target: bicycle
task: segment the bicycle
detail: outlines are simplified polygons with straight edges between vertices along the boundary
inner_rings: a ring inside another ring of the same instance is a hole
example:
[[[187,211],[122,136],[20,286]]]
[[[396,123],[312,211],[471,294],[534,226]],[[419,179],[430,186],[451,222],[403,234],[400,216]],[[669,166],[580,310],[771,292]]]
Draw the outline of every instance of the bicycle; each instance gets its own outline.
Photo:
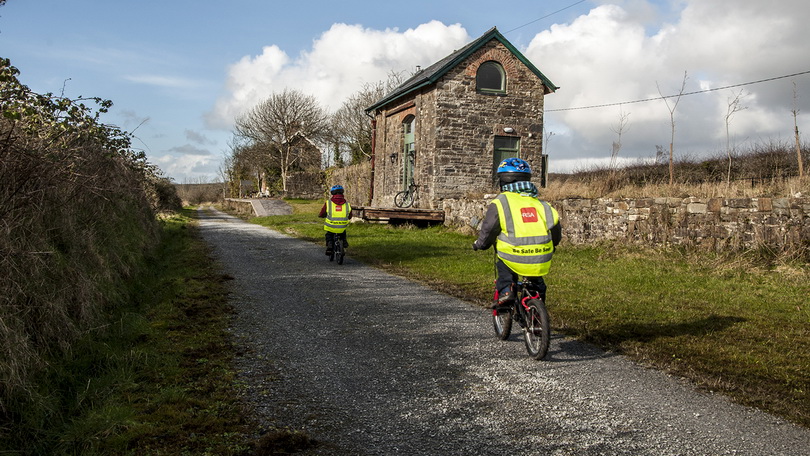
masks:
[[[523,328],[525,346],[529,356],[536,360],[544,358],[547,353],[550,342],[550,323],[548,313],[539,291],[536,286],[524,277],[516,283],[517,293],[513,301],[502,306],[495,306],[492,311],[494,329],[497,337],[501,340],[505,340],[509,338],[512,328],[512,322],[515,321]],[[497,304],[498,294],[497,289],[494,298]]]
[[[329,256],[329,261],[336,261],[338,265],[342,265],[344,261],[345,251],[343,244],[343,241],[340,236],[336,234],[333,238],[331,252]]]
[[[408,187],[407,189],[397,193],[394,198],[394,202],[397,207],[406,208],[411,206],[414,202],[416,197],[417,189],[417,185],[412,183]]]

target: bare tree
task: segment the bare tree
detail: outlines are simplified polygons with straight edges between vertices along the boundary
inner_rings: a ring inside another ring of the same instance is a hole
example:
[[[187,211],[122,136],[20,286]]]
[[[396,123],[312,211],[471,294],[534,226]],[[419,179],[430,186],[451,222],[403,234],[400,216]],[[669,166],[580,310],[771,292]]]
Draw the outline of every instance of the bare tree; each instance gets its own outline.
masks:
[[[671,138],[669,154],[669,184],[674,185],[674,147],[675,127],[674,112],[684,92],[687,79],[687,73],[685,70],[681,88],[677,95],[664,96],[661,92],[660,86],[656,83],[658,91],[665,103],[670,113],[671,127]],[[667,100],[669,98],[676,98],[671,107],[670,104]]]
[[[242,198],[242,181],[252,181],[256,190],[260,190],[262,179],[266,169],[270,166],[271,158],[267,150],[257,143],[245,141],[240,142],[235,140],[231,145],[231,166],[230,173],[231,193]]]
[[[332,116],[333,147],[335,147],[335,164],[342,162],[344,154],[348,156],[349,163],[355,164],[371,158],[371,139],[372,135],[370,119],[365,110],[401,84],[403,80],[402,73],[391,72],[386,80],[371,84],[365,84],[360,91],[353,93]]]
[[[307,156],[299,145],[299,139],[320,141],[329,133],[329,117],[314,98],[296,90],[285,89],[283,92],[274,94],[245,114],[236,119],[234,136],[248,143],[250,152],[264,154],[270,159],[273,166],[279,169],[283,192],[287,190],[287,181],[294,167],[302,165]]]
[[[798,164],[798,173],[800,178],[804,177],[803,176],[803,163],[800,144],[800,139],[798,127],[797,123],[798,109],[798,96],[797,89],[795,81],[793,83],[793,107],[792,112],[794,119],[794,129],[795,133],[796,149]]]
[[[336,164],[344,160],[344,156],[348,156],[348,163],[358,163],[371,157],[371,130],[369,117],[365,115],[364,109],[375,101],[369,92],[361,91],[351,95],[333,115],[332,120],[332,129],[334,136],[335,160]]]
[[[545,139],[545,144],[543,147],[543,153],[547,155],[548,155],[548,146],[552,136],[556,135],[555,134],[552,130],[546,133],[545,129],[545,125],[543,125],[543,135]]]
[[[737,112],[747,109],[748,108],[740,105],[741,100],[744,96],[744,89],[739,89],[741,90],[737,93],[732,92],[733,97],[728,98],[727,112],[725,116],[724,116],[726,132],[726,148],[728,160],[727,181],[727,186],[730,186],[732,165],[732,152],[730,144],[729,126],[731,117]]]
[[[629,114],[622,111],[620,111],[619,122],[615,128],[611,127],[612,131],[617,134],[617,140],[612,143],[611,157],[610,166],[611,170],[615,170],[617,161],[618,154],[622,146],[621,139],[624,132],[628,130],[627,125],[629,121]]]
[[[228,191],[230,182],[232,182],[233,170],[233,166],[234,160],[232,155],[226,152],[222,154],[223,156],[222,160],[217,170],[217,173],[222,183],[222,194],[224,199],[230,196]]]

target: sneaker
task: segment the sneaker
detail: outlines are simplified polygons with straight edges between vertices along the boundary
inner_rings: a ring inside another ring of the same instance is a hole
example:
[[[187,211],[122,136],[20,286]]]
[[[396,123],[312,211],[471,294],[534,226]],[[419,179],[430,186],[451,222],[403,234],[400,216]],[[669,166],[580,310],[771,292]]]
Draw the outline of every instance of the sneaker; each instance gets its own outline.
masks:
[[[350,245],[349,244],[347,240],[343,240],[343,247],[346,248]]]
[[[325,253],[327,257],[328,256],[331,256],[333,253],[332,249],[327,249]]]
[[[505,292],[500,294],[496,303],[493,307],[502,307],[506,306],[512,302],[514,297],[512,292],[508,291]]]

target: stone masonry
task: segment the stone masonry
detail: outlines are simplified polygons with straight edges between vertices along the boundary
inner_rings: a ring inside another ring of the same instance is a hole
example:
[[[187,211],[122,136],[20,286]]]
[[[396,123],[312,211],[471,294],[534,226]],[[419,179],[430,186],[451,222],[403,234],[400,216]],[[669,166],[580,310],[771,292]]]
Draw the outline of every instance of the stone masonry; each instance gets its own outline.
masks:
[[[442,200],[449,198],[483,197],[481,189],[493,186],[493,156],[495,136],[514,136],[520,139],[520,156],[538,168],[542,151],[543,109],[546,90],[542,80],[500,41],[492,39],[461,61],[429,87],[400,98],[376,112],[374,179],[374,195],[370,205],[380,207],[393,207],[393,196],[402,189],[403,123],[408,116],[415,116],[415,142],[414,181],[418,186],[417,208],[439,209]],[[498,61],[506,74],[506,93],[483,93],[476,90],[476,74],[480,65],[488,61]]]
[[[653,246],[687,246],[717,251],[735,251],[765,247],[781,252],[810,248],[810,198],[703,198],[567,199],[550,203],[559,211],[563,228],[564,242],[579,244],[614,241]],[[446,214],[445,224],[457,227],[470,234],[477,233],[489,199],[469,200],[464,199],[454,200],[449,199],[441,202]]]
[[[560,213],[565,243],[582,244],[610,241],[625,242],[650,246],[668,246],[677,245],[692,246],[716,251],[749,249],[764,246],[781,252],[810,247],[810,198],[683,198],[593,199],[573,198],[550,202]],[[491,194],[470,198],[447,198],[439,201],[436,207],[445,211],[445,225],[455,228],[464,233],[472,235],[477,233],[489,202],[496,195]],[[368,179],[358,179],[358,176],[369,176],[367,164],[360,173],[342,169],[335,176],[343,182],[352,182],[359,191],[349,198],[357,204],[367,204]]]

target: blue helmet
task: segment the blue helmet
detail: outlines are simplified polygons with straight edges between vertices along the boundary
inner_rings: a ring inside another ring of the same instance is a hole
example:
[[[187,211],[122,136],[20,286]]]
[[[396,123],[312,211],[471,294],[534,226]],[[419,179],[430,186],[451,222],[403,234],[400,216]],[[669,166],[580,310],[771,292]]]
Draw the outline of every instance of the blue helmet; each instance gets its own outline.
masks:
[[[502,161],[499,165],[496,171],[501,184],[506,184],[521,181],[529,181],[532,175],[530,165],[525,160],[515,157],[511,157]]]
[[[344,188],[340,185],[335,185],[331,187],[330,192],[331,195],[339,194],[343,194],[344,192]]]

